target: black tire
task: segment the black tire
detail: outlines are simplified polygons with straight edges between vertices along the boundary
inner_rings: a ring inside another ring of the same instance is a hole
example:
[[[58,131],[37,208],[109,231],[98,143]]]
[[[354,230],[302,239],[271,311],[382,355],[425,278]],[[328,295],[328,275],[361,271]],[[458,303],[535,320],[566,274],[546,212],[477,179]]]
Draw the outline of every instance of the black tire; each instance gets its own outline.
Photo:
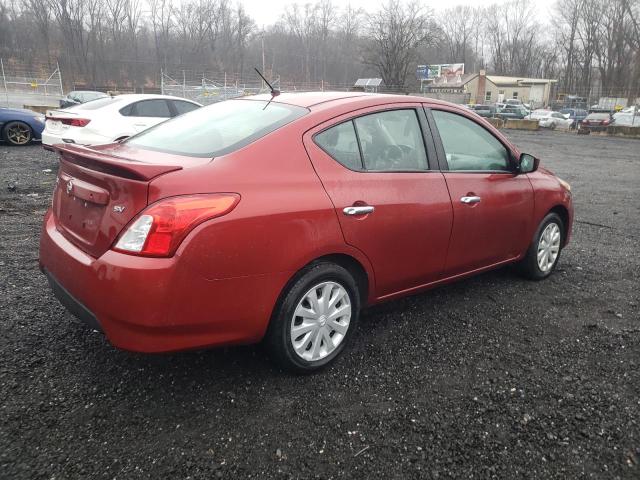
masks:
[[[326,367],[336,359],[346,348],[358,323],[361,302],[358,287],[352,275],[344,268],[336,264],[323,262],[312,264],[301,271],[288,285],[282,295],[274,311],[265,339],[264,343],[271,356],[276,363],[287,370],[298,373],[310,373]],[[330,354],[318,360],[310,361],[306,360],[296,353],[290,333],[295,311],[298,305],[309,291],[323,282],[334,282],[346,290],[351,308],[351,315],[346,333],[340,342]]]
[[[561,218],[558,214],[551,212],[545,216],[538,228],[524,258],[519,264],[519,270],[524,276],[532,280],[541,280],[547,278],[555,269],[560,258],[565,239],[565,229],[564,224]],[[537,259],[538,253],[538,248],[542,234],[551,223],[555,223],[559,227],[560,239],[559,248],[557,256],[549,269],[545,271],[541,269]]]
[[[550,128],[553,132],[556,128],[556,124],[557,123],[553,122],[550,127]]]
[[[20,121],[11,121],[5,125],[2,131],[2,137],[4,141],[13,146],[21,146],[28,145],[33,140],[33,131],[29,125]]]

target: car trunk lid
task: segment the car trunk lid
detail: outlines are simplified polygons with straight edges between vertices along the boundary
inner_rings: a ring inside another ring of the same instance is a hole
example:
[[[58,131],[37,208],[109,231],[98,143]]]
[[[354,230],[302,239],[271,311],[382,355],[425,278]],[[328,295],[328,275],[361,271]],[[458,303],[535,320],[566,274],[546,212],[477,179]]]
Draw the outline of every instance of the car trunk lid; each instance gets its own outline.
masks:
[[[155,177],[171,172],[181,170],[184,166],[179,161],[181,157],[166,158],[161,155],[152,162],[141,160],[144,156],[143,152],[110,146],[91,148],[72,145],[59,145],[54,148],[60,155],[60,165],[53,198],[52,209],[58,230],[70,241],[85,252],[95,257],[99,257],[109,249],[118,235],[131,219],[147,206],[149,182]]]

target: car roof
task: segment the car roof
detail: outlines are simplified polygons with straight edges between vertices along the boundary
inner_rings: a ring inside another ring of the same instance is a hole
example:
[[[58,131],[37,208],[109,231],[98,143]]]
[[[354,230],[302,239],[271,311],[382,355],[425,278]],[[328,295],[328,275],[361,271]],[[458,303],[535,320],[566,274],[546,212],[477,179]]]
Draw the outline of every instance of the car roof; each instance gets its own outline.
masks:
[[[187,101],[193,103],[199,103],[192,100],[186,98],[174,96],[165,95],[157,94],[118,94],[113,97],[121,100],[132,101],[146,100],[155,99],[165,99],[180,100]]]
[[[282,103],[301,107],[309,109],[314,109],[319,106],[326,107],[349,104],[353,104],[362,107],[388,103],[426,103],[436,105],[444,105],[454,107],[461,109],[464,106],[444,101],[426,97],[395,94],[385,94],[358,92],[286,92],[274,97],[272,101],[278,103]],[[260,94],[255,96],[238,97],[233,100],[255,100],[268,101],[272,99],[271,94]]]

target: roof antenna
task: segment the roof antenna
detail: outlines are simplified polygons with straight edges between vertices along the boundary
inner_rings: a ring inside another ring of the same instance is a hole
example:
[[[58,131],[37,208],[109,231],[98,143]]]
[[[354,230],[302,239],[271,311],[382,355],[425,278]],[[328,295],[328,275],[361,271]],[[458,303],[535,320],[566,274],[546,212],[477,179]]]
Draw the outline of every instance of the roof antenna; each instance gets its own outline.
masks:
[[[272,97],[278,96],[280,93],[280,91],[273,88],[273,87],[262,74],[258,69],[254,67],[254,69],[270,89]]]

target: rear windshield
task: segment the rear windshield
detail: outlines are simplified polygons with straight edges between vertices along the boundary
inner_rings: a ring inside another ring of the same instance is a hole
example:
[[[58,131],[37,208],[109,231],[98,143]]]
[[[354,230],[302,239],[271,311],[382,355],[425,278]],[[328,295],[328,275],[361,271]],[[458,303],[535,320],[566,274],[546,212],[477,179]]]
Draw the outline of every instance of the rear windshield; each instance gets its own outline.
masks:
[[[589,120],[590,119],[598,119],[596,120],[603,119],[609,119],[610,117],[611,116],[607,113],[592,113],[588,115]]]
[[[117,97],[104,97],[106,98],[101,98],[89,101],[89,102],[78,105],[70,108],[74,110],[96,110],[103,107],[120,101]]]
[[[145,149],[167,153],[199,157],[213,157],[227,154],[245,146],[309,112],[305,108],[272,102],[268,106],[266,101],[248,100],[229,100],[198,109],[162,123],[127,140],[129,145]]]

